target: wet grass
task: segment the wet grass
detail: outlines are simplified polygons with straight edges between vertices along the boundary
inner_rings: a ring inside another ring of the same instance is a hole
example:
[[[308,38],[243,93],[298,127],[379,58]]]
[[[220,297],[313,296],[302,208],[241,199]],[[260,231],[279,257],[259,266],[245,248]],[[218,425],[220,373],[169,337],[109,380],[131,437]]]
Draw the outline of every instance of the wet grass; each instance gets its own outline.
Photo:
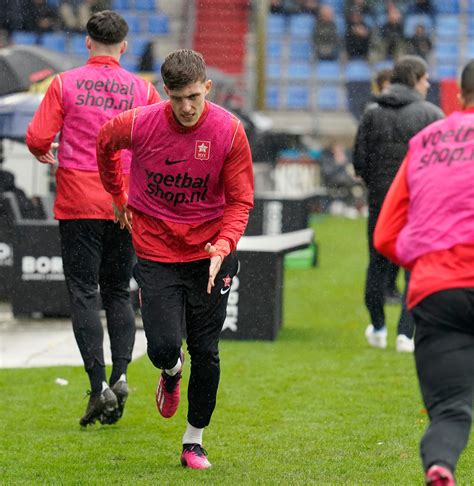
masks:
[[[384,352],[367,348],[363,334],[368,318],[362,303],[362,293],[366,260],[365,222],[322,217],[314,222],[320,248],[320,266],[314,269],[286,271],[284,325],[276,342],[221,342],[222,373],[218,404],[211,426],[205,433],[205,444],[214,467],[208,471],[184,471],[179,465],[180,442],[185,422],[185,402],[172,420],[163,420],[155,410],[153,395],[157,374],[145,356],[132,364],[129,373],[132,390],[124,418],[115,426],[94,426],[82,432],[77,421],[86,407],[87,399],[82,397],[87,386],[83,370],[79,367],[48,368],[25,370],[0,370],[0,483],[5,484],[55,484],[254,485],[264,484],[299,485],[313,484],[330,485],[422,485],[422,475],[418,454],[418,443],[427,421],[419,395],[412,356],[397,354],[394,349],[394,335],[398,309],[388,307],[389,349]],[[459,465],[458,480],[460,485],[474,484],[474,450],[473,446],[465,452]],[[70,385],[62,387],[53,383],[58,376],[67,379]]]

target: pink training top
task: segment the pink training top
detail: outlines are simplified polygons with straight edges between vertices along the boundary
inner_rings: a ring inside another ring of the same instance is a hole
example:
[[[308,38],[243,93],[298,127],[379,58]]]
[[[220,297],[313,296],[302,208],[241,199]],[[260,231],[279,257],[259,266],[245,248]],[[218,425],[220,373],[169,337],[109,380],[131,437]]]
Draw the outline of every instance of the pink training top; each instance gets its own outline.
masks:
[[[425,254],[454,247],[455,245],[474,242],[474,113],[465,113],[455,112],[447,118],[429,125],[410,140],[407,173],[407,179],[410,201],[406,225],[399,234],[396,245],[397,256],[404,265]]]
[[[59,78],[62,82],[62,98],[64,114],[64,122],[61,131],[58,153],[59,167],[98,172],[96,157],[96,136],[103,124],[116,115],[129,109],[148,104],[149,83],[122,68],[108,65],[86,65],[66,72]],[[123,150],[122,154],[123,170],[125,174],[130,172],[131,152]]]
[[[195,224],[221,217],[224,211],[225,197],[221,171],[232,146],[232,115],[221,107],[211,103],[206,119],[194,130],[179,133],[170,124],[164,112],[167,101],[141,108],[134,121],[131,145],[133,155],[128,204],[134,208],[155,218],[180,223]]]

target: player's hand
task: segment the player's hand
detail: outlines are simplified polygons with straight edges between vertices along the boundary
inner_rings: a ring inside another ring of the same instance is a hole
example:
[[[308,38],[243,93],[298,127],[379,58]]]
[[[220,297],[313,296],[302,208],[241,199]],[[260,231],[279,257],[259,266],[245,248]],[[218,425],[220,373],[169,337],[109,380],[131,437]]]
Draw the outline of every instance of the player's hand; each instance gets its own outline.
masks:
[[[117,206],[112,202],[114,213],[114,222],[120,224],[121,229],[126,228],[131,234],[132,230],[132,215],[130,211],[125,204],[122,209]]]
[[[44,164],[54,165],[56,162],[55,156],[53,152],[53,151],[57,149],[59,145],[58,143],[52,143],[49,150],[46,154],[40,156],[36,156],[36,159],[40,162]]]
[[[210,294],[212,289],[215,285],[215,279],[221,267],[223,261],[221,256],[216,254],[216,248],[210,243],[205,244],[205,250],[210,256],[209,276],[207,288],[207,293]]]

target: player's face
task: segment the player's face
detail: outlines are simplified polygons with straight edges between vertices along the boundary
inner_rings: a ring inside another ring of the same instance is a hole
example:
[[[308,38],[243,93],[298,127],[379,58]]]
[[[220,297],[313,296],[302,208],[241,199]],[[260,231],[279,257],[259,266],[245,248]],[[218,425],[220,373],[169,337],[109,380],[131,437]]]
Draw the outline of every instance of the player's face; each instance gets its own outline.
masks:
[[[186,127],[192,127],[197,123],[204,109],[206,96],[209,92],[212,86],[212,80],[208,80],[205,82],[197,82],[189,84],[183,88],[178,90],[170,90],[165,84],[164,89],[170,100],[173,112],[179,123]]]

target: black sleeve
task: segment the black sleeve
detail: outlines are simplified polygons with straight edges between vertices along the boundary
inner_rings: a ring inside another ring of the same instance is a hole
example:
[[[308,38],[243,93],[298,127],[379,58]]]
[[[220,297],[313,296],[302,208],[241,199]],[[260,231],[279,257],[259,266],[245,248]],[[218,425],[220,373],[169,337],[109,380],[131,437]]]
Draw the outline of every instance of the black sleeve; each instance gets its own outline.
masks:
[[[368,158],[369,151],[368,142],[368,136],[370,132],[372,115],[370,110],[364,113],[356,135],[352,159],[355,172],[360,177],[367,183],[369,169]]]

